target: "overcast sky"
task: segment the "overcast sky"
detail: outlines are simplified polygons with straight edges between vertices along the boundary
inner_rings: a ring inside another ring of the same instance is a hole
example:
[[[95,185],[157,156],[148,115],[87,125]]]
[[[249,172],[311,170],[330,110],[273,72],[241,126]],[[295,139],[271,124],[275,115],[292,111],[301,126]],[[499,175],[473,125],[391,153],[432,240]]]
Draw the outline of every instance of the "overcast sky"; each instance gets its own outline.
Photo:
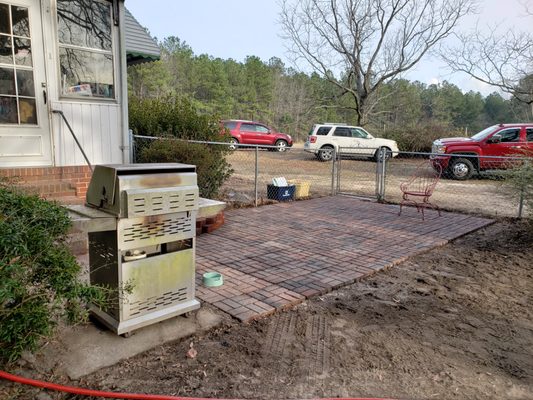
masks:
[[[279,23],[279,8],[277,0],[126,0],[125,4],[140,24],[148,28],[151,34],[160,40],[169,36],[176,36],[188,43],[196,54],[205,54],[226,59],[231,58],[238,61],[243,61],[247,55],[256,55],[266,62],[272,57],[279,57],[289,66]],[[460,30],[468,30],[477,25],[482,29],[491,29],[498,25],[500,29],[513,26],[521,30],[533,30],[531,18],[525,18],[523,5],[526,1],[533,9],[533,0],[481,0],[480,14],[469,17],[460,26]],[[409,80],[418,80],[427,84],[447,80],[459,86],[463,91],[474,90],[486,95],[495,90],[462,74],[451,75],[439,61],[426,59],[406,76]]]

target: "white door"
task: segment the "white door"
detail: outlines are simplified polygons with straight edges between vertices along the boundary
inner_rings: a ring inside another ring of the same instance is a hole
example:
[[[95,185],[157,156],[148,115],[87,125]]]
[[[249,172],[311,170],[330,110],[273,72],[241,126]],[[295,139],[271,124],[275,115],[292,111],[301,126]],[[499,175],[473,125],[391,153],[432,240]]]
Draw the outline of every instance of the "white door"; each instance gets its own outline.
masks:
[[[40,1],[30,0],[0,0],[0,167],[52,165],[52,157],[49,119],[47,107],[46,88]]]
[[[353,140],[351,134],[351,130],[349,127],[345,127],[337,126],[333,132],[332,136],[332,140],[337,147],[337,151],[343,154],[350,154],[354,152],[354,147]]]

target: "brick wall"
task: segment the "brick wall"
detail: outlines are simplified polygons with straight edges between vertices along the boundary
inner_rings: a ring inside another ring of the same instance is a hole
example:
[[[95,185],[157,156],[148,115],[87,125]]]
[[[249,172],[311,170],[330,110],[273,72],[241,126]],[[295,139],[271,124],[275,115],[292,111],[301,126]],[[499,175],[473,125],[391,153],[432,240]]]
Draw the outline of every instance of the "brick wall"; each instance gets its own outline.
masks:
[[[84,200],[91,177],[91,169],[87,166],[68,166],[66,167],[45,167],[23,168],[0,168],[0,177],[4,177],[14,181],[16,185],[26,188],[30,191],[38,194],[44,198],[57,200],[64,203],[82,203]]]

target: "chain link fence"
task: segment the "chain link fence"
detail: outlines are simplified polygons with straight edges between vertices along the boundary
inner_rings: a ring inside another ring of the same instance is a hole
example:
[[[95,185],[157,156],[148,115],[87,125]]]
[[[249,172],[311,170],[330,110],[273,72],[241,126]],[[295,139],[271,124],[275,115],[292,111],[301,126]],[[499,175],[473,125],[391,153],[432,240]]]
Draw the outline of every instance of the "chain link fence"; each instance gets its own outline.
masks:
[[[317,154],[306,152],[302,147],[296,146],[279,152],[275,147],[235,145],[234,149],[225,156],[233,172],[218,191],[217,199],[228,202],[232,206],[258,205],[286,199],[279,189],[271,187],[273,178],[284,177],[294,188],[290,197],[295,200],[341,194],[361,197],[399,204],[404,196],[400,185],[414,178],[435,174],[436,164],[442,165],[442,174],[430,199],[443,210],[458,211],[493,216],[517,217],[530,215],[527,200],[531,193],[531,170],[533,159],[525,157],[480,157],[472,155],[448,156],[428,153],[384,152],[378,157],[375,149],[338,149],[330,161],[319,161]],[[135,163],[137,153],[145,146],[157,138],[134,135],[132,139],[134,152],[132,158]],[[208,142],[193,142],[213,146],[228,146],[228,143]]]

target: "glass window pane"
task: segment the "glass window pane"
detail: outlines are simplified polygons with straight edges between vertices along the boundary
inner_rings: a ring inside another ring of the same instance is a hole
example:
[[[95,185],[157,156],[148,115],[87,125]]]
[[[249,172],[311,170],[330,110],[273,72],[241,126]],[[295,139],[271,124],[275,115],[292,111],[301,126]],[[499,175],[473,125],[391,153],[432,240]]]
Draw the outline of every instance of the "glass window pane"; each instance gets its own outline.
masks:
[[[22,96],[35,97],[35,92],[33,75],[33,71],[29,70],[22,70],[18,69],[16,73],[17,77],[18,95]]]
[[[14,73],[14,69],[10,68],[0,68],[0,94],[16,95],[15,86]]]
[[[62,93],[66,95],[83,96],[92,96],[106,98],[114,98],[114,87],[113,64],[112,55],[93,53],[88,51],[60,48],[60,67],[61,75]]]
[[[111,7],[109,3],[91,0],[58,0],[57,3],[59,43],[105,50],[112,50],[112,45],[111,34],[112,30],[111,15]]]
[[[29,39],[14,38],[15,52],[15,63],[18,65],[28,66],[32,66],[31,42]]]
[[[13,65],[12,44],[12,37],[10,36],[6,36],[0,35],[0,63]]]
[[[37,115],[36,104],[35,99],[19,98],[20,118],[20,124],[28,124],[37,125]]]
[[[320,127],[317,132],[317,135],[327,135],[331,129],[331,127],[329,126],[323,126],[325,127]]]
[[[533,142],[533,128],[527,128],[526,133],[526,140],[529,142]]]
[[[19,36],[30,37],[29,23],[28,10],[27,8],[23,7],[12,6],[12,13],[13,35]]]
[[[337,127],[334,132],[333,136],[347,137],[351,137],[351,134],[349,128],[343,127]]]
[[[244,131],[255,132],[255,125],[251,124],[247,124],[243,123],[242,125],[241,123],[240,131]]]
[[[506,130],[498,133],[501,137],[501,142],[515,142],[519,141],[520,131],[520,129],[509,129],[511,130]]]
[[[17,107],[16,97],[8,97],[0,96],[0,124],[18,124]]]
[[[11,32],[9,20],[9,6],[6,4],[0,4],[0,33],[11,34]]]
[[[236,129],[235,128],[238,122],[231,121],[228,121],[224,122],[224,127],[230,130]]]

